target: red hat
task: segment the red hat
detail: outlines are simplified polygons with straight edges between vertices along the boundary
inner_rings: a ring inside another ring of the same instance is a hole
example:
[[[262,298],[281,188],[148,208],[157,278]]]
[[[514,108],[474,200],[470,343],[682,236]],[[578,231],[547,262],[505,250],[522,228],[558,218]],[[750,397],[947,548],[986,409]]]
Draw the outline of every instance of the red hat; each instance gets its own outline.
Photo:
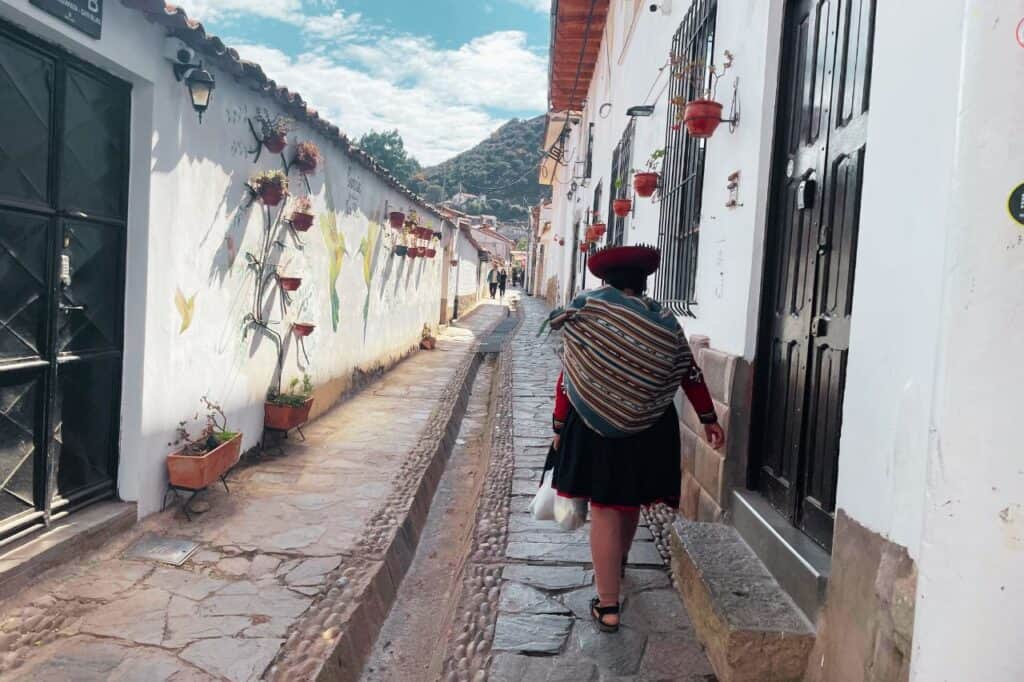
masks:
[[[646,277],[653,273],[659,268],[661,253],[659,248],[643,244],[627,246],[612,246],[603,248],[590,256],[588,263],[589,269],[594,275],[603,280],[609,271],[619,269],[640,269]]]

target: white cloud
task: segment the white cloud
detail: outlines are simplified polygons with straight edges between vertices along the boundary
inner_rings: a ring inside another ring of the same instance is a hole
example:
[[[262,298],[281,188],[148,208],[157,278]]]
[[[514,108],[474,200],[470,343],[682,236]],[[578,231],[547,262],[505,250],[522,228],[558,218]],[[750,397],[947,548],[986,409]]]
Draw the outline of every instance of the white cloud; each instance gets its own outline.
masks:
[[[552,7],[552,0],[512,0],[513,3],[527,8],[539,13],[549,14]]]
[[[228,41],[244,58],[259,63],[270,78],[303,96],[306,102],[354,138],[370,130],[399,129],[410,152],[427,166],[446,159],[481,141],[508,118],[501,113],[546,110],[547,56],[529,48],[525,32],[503,31],[483,35],[455,48],[441,48],[429,37],[401,34],[367,23],[362,15],[337,9],[336,0],[190,0],[189,15],[208,22],[237,26],[246,16],[275,19],[300,28],[308,39],[302,53],[290,55],[270,45]],[[514,0],[528,6],[547,6],[550,0]]]

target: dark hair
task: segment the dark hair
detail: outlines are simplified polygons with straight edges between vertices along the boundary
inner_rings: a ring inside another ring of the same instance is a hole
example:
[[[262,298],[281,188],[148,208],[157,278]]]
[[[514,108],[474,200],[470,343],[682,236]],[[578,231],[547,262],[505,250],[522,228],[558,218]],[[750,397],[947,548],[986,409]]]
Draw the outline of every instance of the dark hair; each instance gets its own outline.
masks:
[[[605,274],[605,281],[610,285],[620,290],[629,289],[637,294],[641,294],[645,292],[647,288],[647,276],[644,271],[638,268],[617,268],[608,270]]]

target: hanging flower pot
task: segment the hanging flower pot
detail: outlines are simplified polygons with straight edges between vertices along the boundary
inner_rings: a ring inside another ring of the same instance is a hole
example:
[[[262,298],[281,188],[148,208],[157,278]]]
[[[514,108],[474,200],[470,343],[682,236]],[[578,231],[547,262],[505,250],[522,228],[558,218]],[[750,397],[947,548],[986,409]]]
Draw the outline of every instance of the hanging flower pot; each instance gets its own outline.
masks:
[[[288,193],[288,179],[281,171],[265,171],[250,179],[248,186],[264,205],[272,207],[277,206]]]
[[[419,254],[418,247],[409,247],[407,253],[408,257],[412,259],[418,258]]]
[[[564,238],[560,238],[559,237],[558,242],[560,246],[564,246],[565,244],[565,240]]]
[[[632,200],[627,198],[622,198],[613,200],[613,211],[617,217],[626,217],[632,211]]]
[[[402,257],[406,256],[408,251],[408,247],[404,245],[396,245],[394,248],[395,255]]]
[[[659,174],[655,172],[638,172],[634,174],[634,187],[638,195],[644,198],[652,197],[658,187],[659,181]]]
[[[687,103],[684,112],[684,123],[690,136],[696,138],[708,138],[712,136],[721,122],[721,118],[723,107],[720,103],[707,99],[698,99]]]
[[[299,289],[302,283],[302,277],[295,277],[283,276],[278,278],[281,288],[285,291],[295,291]]]
[[[430,248],[426,248],[425,252],[425,256],[428,258],[432,259],[436,257],[436,249]]]
[[[316,172],[322,161],[322,155],[317,145],[313,142],[305,141],[297,145],[295,156],[293,163],[296,168],[304,175],[310,175]]]
[[[605,223],[593,223],[589,229],[592,231],[593,237],[592,241],[596,241],[605,235],[607,229]]]
[[[452,259],[449,264],[453,267],[457,267],[459,263],[460,262],[456,259]]]
[[[307,337],[313,333],[316,325],[309,323],[303,323],[295,322],[293,325],[293,331],[297,337]]]
[[[401,230],[404,225],[406,217],[404,213],[398,211],[389,213],[389,222],[392,229]]]
[[[267,137],[262,141],[267,150],[275,154],[281,153],[287,145],[287,137],[286,133],[278,132]]]
[[[292,225],[295,230],[299,232],[306,232],[312,227],[315,217],[315,216],[309,213],[301,212],[295,212],[292,216]]]
[[[581,242],[579,245],[580,250],[583,254],[588,252],[590,247],[590,243],[588,242]]]

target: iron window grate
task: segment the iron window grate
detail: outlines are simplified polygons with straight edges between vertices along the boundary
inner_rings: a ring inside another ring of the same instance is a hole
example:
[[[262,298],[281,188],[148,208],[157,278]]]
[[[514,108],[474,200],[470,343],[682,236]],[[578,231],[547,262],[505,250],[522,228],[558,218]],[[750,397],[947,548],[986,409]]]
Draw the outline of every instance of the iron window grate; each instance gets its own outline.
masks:
[[[612,170],[612,186],[609,194],[608,217],[608,227],[609,233],[607,243],[611,245],[624,245],[628,216],[622,217],[616,216],[613,209],[615,199],[631,199],[631,177],[636,120],[631,119],[613,153]]]
[[[674,127],[680,106],[673,102],[695,100],[709,84],[709,75],[703,83],[694,78],[682,78],[685,69],[694,64],[713,66],[714,38],[717,5],[716,0],[695,0],[674,36],[672,46],[672,77],[670,82],[665,151],[662,168],[660,193],[661,207],[658,239],[662,254],[662,265],[655,279],[655,296],[678,314],[693,316],[693,307],[696,303],[696,275],[698,259],[706,145],[706,140],[689,137],[682,126]]]

